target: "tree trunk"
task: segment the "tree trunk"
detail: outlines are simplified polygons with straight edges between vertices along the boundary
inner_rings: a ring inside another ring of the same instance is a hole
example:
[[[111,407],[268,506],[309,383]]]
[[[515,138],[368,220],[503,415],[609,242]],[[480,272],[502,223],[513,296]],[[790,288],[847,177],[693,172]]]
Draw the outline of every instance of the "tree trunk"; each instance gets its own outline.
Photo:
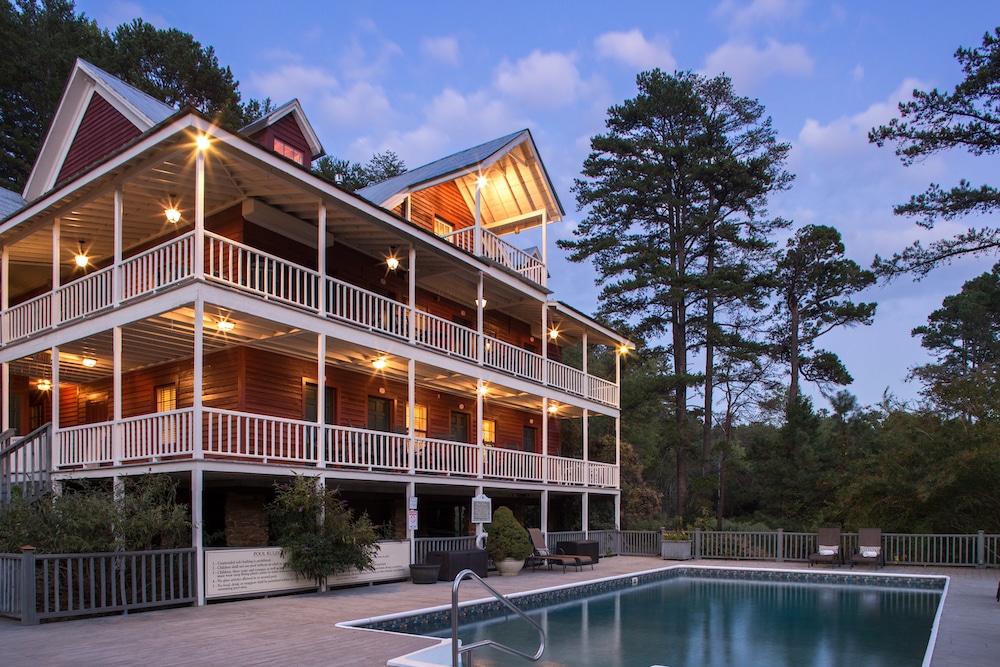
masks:
[[[799,373],[799,327],[800,321],[799,305],[797,297],[793,296],[789,299],[790,329],[789,347],[790,359],[790,380],[788,401],[790,406],[798,397]]]

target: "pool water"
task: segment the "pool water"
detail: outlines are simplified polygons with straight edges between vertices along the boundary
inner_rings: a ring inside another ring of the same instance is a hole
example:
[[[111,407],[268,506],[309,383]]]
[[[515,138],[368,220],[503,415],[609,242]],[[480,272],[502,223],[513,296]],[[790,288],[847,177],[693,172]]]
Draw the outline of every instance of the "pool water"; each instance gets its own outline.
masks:
[[[547,648],[537,665],[583,667],[727,667],[825,666],[919,667],[924,660],[941,596],[941,590],[917,590],[867,585],[786,583],[681,577],[649,583],[533,610],[528,613],[546,630]],[[537,631],[513,614],[509,620],[488,620],[461,626],[460,635],[463,644],[489,638],[533,654],[537,647]],[[486,647],[475,652],[476,667],[524,666],[523,660]],[[425,634],[449,638],[450,629]]]

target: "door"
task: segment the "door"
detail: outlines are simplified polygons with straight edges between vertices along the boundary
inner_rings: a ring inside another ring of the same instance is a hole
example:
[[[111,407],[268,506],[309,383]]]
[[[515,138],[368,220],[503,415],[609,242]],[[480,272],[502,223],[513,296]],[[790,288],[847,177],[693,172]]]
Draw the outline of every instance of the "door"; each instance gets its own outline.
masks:
[[[367,427],[369,430],[390,431],[392,423],[391,418],[391,413],[392,399],[370,396],[368,399],[368,410]]]
[[[451,412],[450,425],[450,436],[453,441],[465,443],[469,442],[469,431],[470,415],[459,412]]]
[[[536,447],[536,434],[537,428],[526,426],[523,428],[522,443],[524,452],[534,452]]]

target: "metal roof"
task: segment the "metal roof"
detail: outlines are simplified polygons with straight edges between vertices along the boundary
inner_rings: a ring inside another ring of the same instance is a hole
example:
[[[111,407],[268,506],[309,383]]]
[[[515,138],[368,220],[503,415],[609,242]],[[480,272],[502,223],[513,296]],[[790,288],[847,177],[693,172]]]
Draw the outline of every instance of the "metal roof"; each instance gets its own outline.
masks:
[[[126,103],[148,119],[152,125],[156,125],[174,114],[178,110],[115,77],[96,66],[82,59],[78,59],[80,67],[92,77],[99,80],[110,89]]]
[[[0,187],[0,219],[2,219],[24,206],[26,202],[19,194]]]

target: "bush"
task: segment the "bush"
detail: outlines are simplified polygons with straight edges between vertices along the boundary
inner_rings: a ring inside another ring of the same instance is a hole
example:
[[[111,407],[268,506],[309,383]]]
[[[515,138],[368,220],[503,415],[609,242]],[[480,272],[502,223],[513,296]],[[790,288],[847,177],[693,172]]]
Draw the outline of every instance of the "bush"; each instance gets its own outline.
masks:
[[[327,576],[353,568],[360,570],[374,570],[374,557],[378,549],[378,537],[366,513],[355,518],[345,501],[340,499],[338,490],[317,485],[317,479],[296,474],[291,483],[275,483],[275,500],[266,506],[273,543],[283,548],[288,558],[288,567],[302,576],[323,582]]]
[[[190,546],[191,528],[188,505],[176,502],[177,482],[165,475],[147,474],[124,478],[121,496],[116,499],[111,485],[84,481],[58,495],[50,493],[30,503],[17,494],[10,505],[0,510],[0,552],[17,553],[23,545],[33,545],[38,553],[82,553],[166,549]]]
[[[487,550],[493,562],[505,559],[523,560],[532,554],[534,550],[527,532],[516,519],[509,507],[499,507],[493,514],[492,522],[488,527]]]

